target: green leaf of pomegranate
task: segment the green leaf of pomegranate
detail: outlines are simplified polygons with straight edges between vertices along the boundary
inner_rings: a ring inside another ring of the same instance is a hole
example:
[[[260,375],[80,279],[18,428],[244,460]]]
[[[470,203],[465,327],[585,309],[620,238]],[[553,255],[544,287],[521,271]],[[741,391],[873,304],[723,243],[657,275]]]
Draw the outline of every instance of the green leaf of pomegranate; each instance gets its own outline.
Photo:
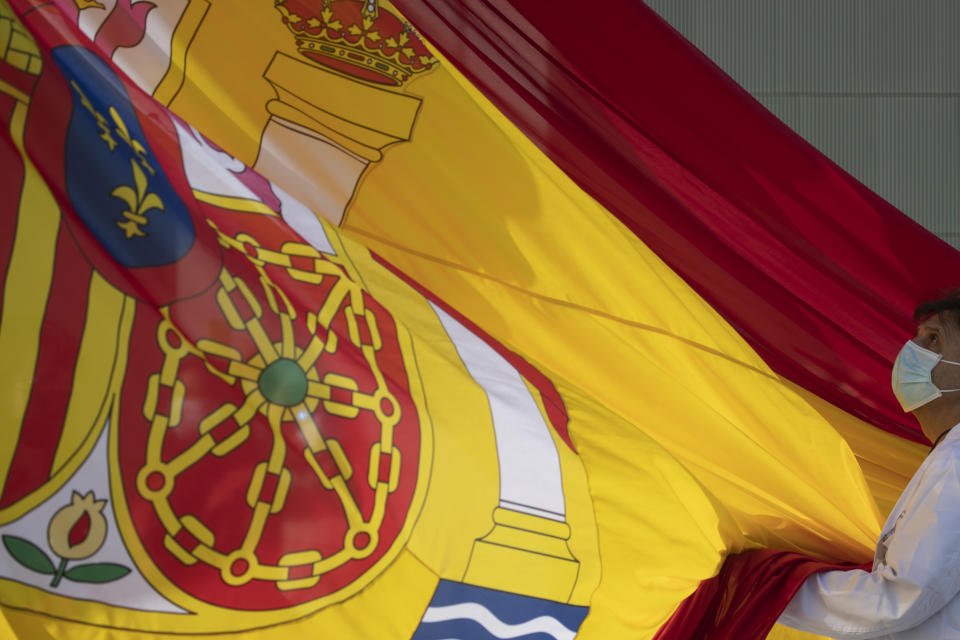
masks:
[[[122,565],[111,563],[90,563],[92,564],[77,565],[64,573],[64,577],[71,581],[91,583],[105,583],[119,579],[130,573],[130,569]]]
[[[54,574],[56,570],[53,564],[44,551],[28,540],[15,536],[5,534],[2,538],[3,544],[14,559],[24,566],[32,570],[40,573],[49,575]]]

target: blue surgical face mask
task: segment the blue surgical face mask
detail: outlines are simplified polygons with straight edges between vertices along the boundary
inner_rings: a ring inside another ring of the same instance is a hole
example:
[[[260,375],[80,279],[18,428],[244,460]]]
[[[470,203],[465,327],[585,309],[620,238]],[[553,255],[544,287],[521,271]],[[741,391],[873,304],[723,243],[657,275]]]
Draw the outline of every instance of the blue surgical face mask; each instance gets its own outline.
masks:
[[[960,366],[958,362],[943,360],[941,355],[920,346],[912,341],[908,341],[899,352],[892,369],[892,387],[894,394],[905,412],[909,412],[932,401],[947,392],[960,391],[960,389],[941,390],[933,383],[931,375],[934,368],[940,362]]]

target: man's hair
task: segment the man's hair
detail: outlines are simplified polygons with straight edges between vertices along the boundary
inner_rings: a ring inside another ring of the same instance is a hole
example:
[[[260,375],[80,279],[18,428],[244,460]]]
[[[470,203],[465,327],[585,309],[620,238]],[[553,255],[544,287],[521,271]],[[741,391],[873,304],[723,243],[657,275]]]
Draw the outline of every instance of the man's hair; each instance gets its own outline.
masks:
[[[935,314],[940,315],[945,312],[949,312],[953,319],[960,323],[960,288],[942,291],[940,298],[924,302],[917,306],[913,315],[915,321],[920,322]]]

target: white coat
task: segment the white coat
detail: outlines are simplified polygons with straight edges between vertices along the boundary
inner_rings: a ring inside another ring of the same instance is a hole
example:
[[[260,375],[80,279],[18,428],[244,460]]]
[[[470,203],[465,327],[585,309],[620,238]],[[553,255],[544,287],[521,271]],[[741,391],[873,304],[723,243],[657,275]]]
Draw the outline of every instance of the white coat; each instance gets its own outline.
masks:
[[[838,639],[882,638],[892,640],[960,640],[960,485],[960,430],[959,426],[950,431],[926,459],[911,480],[889,516],[878,541],[872,570],[829,571],[809,576],[777,622],[786,626]]]

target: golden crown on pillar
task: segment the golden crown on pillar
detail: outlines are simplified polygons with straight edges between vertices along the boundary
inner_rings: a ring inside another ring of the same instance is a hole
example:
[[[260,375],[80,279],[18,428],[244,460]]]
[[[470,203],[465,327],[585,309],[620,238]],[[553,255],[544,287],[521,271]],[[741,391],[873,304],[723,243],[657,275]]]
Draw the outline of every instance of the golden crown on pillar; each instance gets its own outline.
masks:
[[[325,0],[321,2],[306,0],[275,0],[275,5],[283,17],[283,21],[296,37],[299,52],[314,62],[356,78],[381,84],[399,86],[418,73],[429,70],[437,62],[411,26],[390,12],[380,7],[377,0]]]

